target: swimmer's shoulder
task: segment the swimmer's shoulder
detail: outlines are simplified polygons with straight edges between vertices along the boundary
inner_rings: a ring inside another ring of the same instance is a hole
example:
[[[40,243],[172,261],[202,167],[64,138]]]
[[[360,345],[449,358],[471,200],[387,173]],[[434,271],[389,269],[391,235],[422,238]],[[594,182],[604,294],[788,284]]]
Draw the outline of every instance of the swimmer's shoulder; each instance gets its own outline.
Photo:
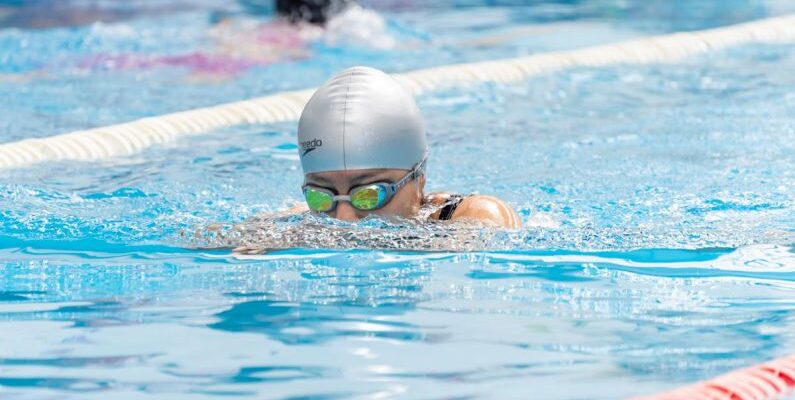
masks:
[[[521,229],[521,220],[515,210],[503,201],[493,196],[481,195],[470,195],[464,196],[447,193],[433,193],[426,196],[425,203],[438,208],[429,218],[436,220],[475,220],[490,223],[508,229]]]

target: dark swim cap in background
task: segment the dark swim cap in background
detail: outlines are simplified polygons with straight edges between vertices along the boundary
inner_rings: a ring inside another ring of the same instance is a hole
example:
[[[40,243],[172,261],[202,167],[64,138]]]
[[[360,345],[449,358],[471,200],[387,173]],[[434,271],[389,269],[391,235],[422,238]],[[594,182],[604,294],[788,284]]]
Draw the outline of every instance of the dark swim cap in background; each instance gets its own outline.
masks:
[[[318,24],[325,24],[328,19],[341,12],[350,4],[355,0],[276,0],[276,12],[288,18],[292,23],[303,21]]]

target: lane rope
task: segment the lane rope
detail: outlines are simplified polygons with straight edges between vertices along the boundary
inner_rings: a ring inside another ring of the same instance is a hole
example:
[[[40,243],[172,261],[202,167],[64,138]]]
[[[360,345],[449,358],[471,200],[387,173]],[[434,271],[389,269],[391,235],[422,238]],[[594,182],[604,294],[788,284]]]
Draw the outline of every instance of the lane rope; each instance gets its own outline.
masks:
[[[793,355],[749,368],[729,373],[710,380],[687,386],[654,396],[637,398],[632,400],[768,400],[779,399],[795,391],[795,355]]]
[[[635,39],[617,43],[567,51],[545,53],[517,58],[441,66],[392,75],[415,96],[442,88],[489,82],[509,83],[536,75],[574,67],[593,67],[632,63],[639,64],[673,62],[689,56],[747,43],[795,43],[795,14],[707,30],[686,32]],[[314,89],[283,92],[257,98],[141,119],[129,122],[41,138],[27,139],[0,145],[0,168],[13,168],[45,162],[64,160],[91,161],[132,155],[156,145],[221,128],[246,124],[265,124],[297,120]]]

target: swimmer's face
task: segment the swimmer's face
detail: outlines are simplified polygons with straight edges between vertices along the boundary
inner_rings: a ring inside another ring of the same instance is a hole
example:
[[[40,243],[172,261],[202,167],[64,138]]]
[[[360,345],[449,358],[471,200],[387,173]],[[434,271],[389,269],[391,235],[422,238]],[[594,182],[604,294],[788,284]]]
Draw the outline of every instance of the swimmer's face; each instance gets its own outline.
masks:
[[[411,180],[396,193],[382,208],[371,211],[362,211],[355,208],[347,201],[338,201],[335,209],[325,214],[338,219],[348,221],[356,221],[372,214],[388,217],[393,216],[411,218],[417,214],[421,206],[425,181],[425,177],[423,176],[418,179]],[[340,195],[347,195],[350,189],[358,186],[381,182],[396,183],[410,171],[399,169],[368,169],[365,170],[336,171],[306,174],[306,184],[331,190]]]

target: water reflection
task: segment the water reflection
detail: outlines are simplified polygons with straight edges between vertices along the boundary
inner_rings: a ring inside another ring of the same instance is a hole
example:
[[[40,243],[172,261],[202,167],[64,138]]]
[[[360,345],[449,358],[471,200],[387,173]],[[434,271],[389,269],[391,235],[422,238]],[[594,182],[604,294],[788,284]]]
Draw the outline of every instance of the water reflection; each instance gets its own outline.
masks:
[[[119,260],[100,253],[67,256],[89,258],[92,264],[44,262],[5,264],[0,274],[0,344],[5,351],[0,366],[8,373],[0,383],[3,389],[114,394],[130,390],[152,397],[191,392],[211,398],[219,396],[344,396],[382,391],[395,384],[470,396],[497,381],[504,383],[503,394],[528,384],[555,389],[550,398],[582,398],[584,388],[574,385],[561,388],[554,382],[601,382],[600,390],[614,398],[625,395],[623,383],[643,381],[647,389],[664,381],[669,385],[710,376],[791,350],[795,306],[789,295],[795,275],[778,267],[776,276],[761,271],[746,277],[732,275],[731,268],[744,268],[745,275],[754,273],[746,262],[767,253],[715,249],[703,251],[655,250],[597,255],[556,251],[524,253],[423,254],[367,251],[329,252],[298,250],[273,253],[248,261],[194,253],[203,262],[189,261],[184,253],[129,255],[142,263],[119,265]],[[51,253],[46,258],[68,257]],[[789,282],[778,279],[790,273]]]
[[[226,293],[227,298],[246,301],[237,302],[229,309],[216,314],[218,322],[208,325],[214,329],[235,332],[257,332],[286,344],[314,344],[346,337],[365,337],[406,341],[439,340],[437,336],[423,332],[422,326],[400,321],[406,314],[415,310],[417,305],[428,298],[423,292],[424,283],[430,279],[429,261],[421,258],[412,261],[399,258],[391,261],[381,256],[364,252],[343,253],[315,259],[291,262],[301,286],[285,292],[284,286],[276,285],[267,293]]]
[[[341,301],[323,304],[305,302],[291,303],[269,300],[256,300],[236,304],[228,310],[214,315],[221,321],[208,326],[214,329],[236,332],[255,332],[264,334],[273,339],[288,344],[314,344],[334,339],[338,339],[350,336],[409,341],[427,340],[426,334],[422,332],[422,327],[397,321],[403,314],[414,309],[413,304],[383,304],[376,306],[347,301]]]

